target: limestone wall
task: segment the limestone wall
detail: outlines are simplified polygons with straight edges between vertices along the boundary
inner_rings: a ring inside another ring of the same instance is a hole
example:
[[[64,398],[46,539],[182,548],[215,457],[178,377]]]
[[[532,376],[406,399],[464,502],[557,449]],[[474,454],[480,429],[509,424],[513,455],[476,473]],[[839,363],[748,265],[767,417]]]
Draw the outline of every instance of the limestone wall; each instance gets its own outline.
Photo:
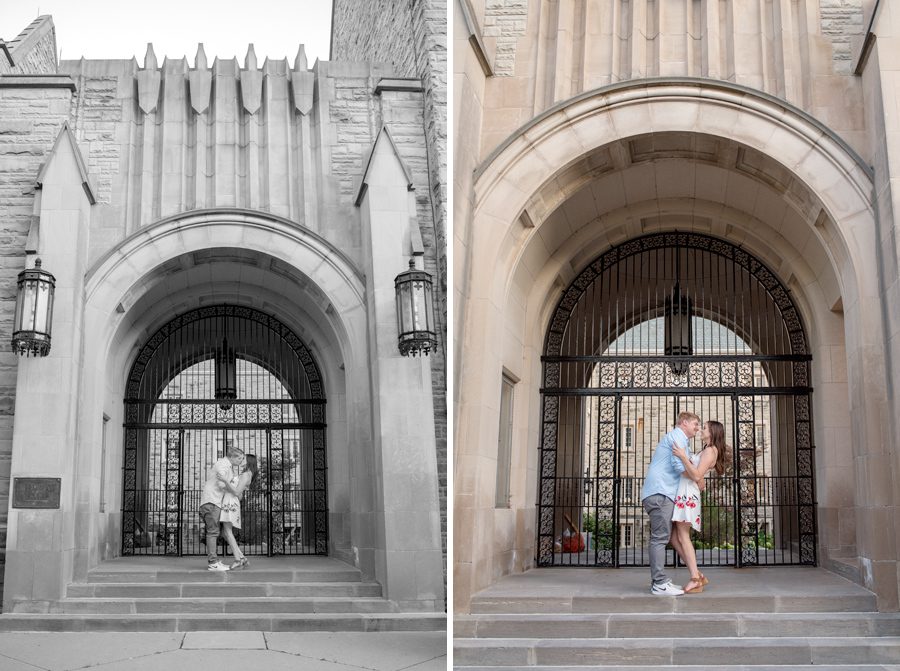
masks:
[[[55,34],[55,30],[52,19],[48,14],[38,17],[15,38],[6,44],[12,63],[4,56],[0,54],[0,75],[7,74],[52,74],[56,72],[57,64],[57,56]]]
[[[864,10],[862,0],[820,0],[820,11],[821,29],[823,36],[831,42],[833,46],[832,56],[836,73],[850,74],[856,65],[853,60],[856,56],[855,49],[857,45],[856,38],[864,33]]]
[[[46,153],[52,147],[59,129],[68,116],[72,92],[71,88],[5,88],[0,78],[0,195],[0,333],[3,337],[0,341],[0,500],[9,500],[12,439],[18,357],[11,351],[9,340],[12,330],[17,288],[17,275],[25,266],[25,243],[34,216],[35,180]],[[0,506],[0,564],[5,551],[8,511],[6,506]],[[50,82],[36,78],[34,86],[45,86]],[[0,565],[0,581],[4,569]]]
[[[860,81],[851,75],[863,25],[862,0],[800,0],[795,2],[658,0],[485,0],[483,6],[471,4],[490,56],[494,75],[489,83],[485,126],[481,147],[483,157],[536,114],[585,91],[633,79],[657,77],[695,77],[721,79],[759,90],[787,101],[822,120],[862,153],[865,149]]]
[[[447,328],[443,317],[447,314],[447,114],[447,0],[422,0],[417,2],[334,0],[331,59],[335,61],[365,61],[389,63],[401,76],[420,78],[423,86],[424,112],[420,119],[427,143],[425,166],[428,187],[416,191],[421,231],[426,248],[426,268],[436,279],[436,306],[441,348],[432,359],[432,374],[438,454],[443,541],[446,555],[447,444],[446,369]],[[397,140],[401,151],[406,156],[404,141]],[[385,115],[393,104],[385,102]],[[397,39],[398,34],[410,39]]]

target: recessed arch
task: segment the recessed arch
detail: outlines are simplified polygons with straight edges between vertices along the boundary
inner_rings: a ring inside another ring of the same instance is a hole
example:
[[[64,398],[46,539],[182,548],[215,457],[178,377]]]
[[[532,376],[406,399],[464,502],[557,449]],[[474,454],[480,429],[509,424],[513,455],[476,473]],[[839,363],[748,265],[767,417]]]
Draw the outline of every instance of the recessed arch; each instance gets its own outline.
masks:
[[[126,422],[122,407],[127,378],[143,344],[174,315],[223,302],[273,315],[301,338],[319,368],[323,392],[330,402],[324,406],[328,467],[326,473],[329,502],[327,553],[354,563],[353,546],[358,511],[369,509],[371,492],[353,482],[372,480],[371,463],[359,456],[371,448],[371,436],[355,427],[369,425],[368,358],[364,279],[353,260],[312,231],[286,219],[261,212],[223,209],[191,212],[165,219],[136,232],[95,262],[86,276],[84,338],[93,345],[85,350],[85,366],[98,372],[80,407],[80,421],[85,427],[79,449],[88,450],[102,438],[95,417],[106,414],[112,426]],[[124,458],[124,442],[110,431],[109,456],[115,462]],[[110,507],[122,508],[121,477],[109,484]],[[367,576],[374,576],[379,569],[367,560],[359,564]],[[123,520],[115,518],[110,535],[120,536]]]
[[[537,551],[538,565],[644,565],[648,523],[636,502],[653,446],[680,409],[722,421],[732,439],[731,477],[710,477],[705,525],[717,527],[705,541],[716,551],[699,550],[700,563],[735,565],[815,564],[817,550],[809,351],[805,330],[790,294],[773,271],[728,241],[692,233],[656,233],[629,241],[608,250],[583,270],[563,293],[547,331],[542,364]],[[691,330],[695,313],[692,305],[704,303],[747,332],[762,333],[763,351],[737,352],[719,342],[699,352],[679,332],[677,347],[661,352],[630,348],[610,353],[605,347],[624,332],[652,306],[668,305],[674,295]],[[571,527],[590,529],[594,542],[580,549],[560,541]],[[722,268],[736,280],[731,284],[719,282]],[[735,533],[727,521],[736,519]]]
[[[479,224],[469,229],[471,257],[463,284],[465,291],[488,280],[477,272],[479,268],[497,270],[488,284],[491,300],[503,301],[513,270],[522,260],[529,242],[540,233],[553,211],[588,181],[618,172],[615,155],[605,158],[606,149],[617,142],[672,133],[708,136],[742,146],[777,164],[787,187],[803,205],[806,225],[815,232],[840,278],[846,305],[874,291],[870,278],[857,270],[865,261],[874,220],[871,169],[837,136],[810,116],[784,102],[737,85],[717,81],[659,79],[626,82],[588,92],[553,107],[512,135],[486,159],[476,172],[473,220]],[[759,172],[748,158],[746,173]],[[616,243],[633,236],[633,232],[610,242]]]
[[[123,497],[122,550],[124,555],[143,554],[187,555],[203,553],[196,516],[206,475],[217,459],[224,457],[229,446],[234,445],[257,458],[259,471],[242,504],[244,522],[239,537],[245,555],[327,554],[328,544],[328,504],[326,482],[325,396],[319,367],[301,339],[275,317],[252,308],[228,305],[200,307],[171,319],[146,341],[132,366],[125,392],[124,487]]]

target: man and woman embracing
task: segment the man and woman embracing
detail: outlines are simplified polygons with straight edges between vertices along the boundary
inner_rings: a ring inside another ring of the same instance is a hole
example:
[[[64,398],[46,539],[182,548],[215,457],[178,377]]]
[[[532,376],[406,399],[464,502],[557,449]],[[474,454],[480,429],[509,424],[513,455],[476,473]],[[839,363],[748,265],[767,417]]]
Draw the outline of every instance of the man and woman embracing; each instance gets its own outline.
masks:
[[[719,421],[709,420],[702,428],[699,416],[691,412],[681,412],[674,428],[661,439],[654,452],[647,473],[641,495],[643,507],[649,517],[650,525],[649,553],[652,585],[650,594],[676,596],[688,593],[701,593],[708,580],[698,569],[696,555],[690,536],[690,529],[701,530],[701,492],[705,489],[704,476],[712,468],[720,475],[724,474],[726,454],[724,427]],[[682,587],[675,586],[665,572],[665,548],[670,542],[690,572],[690,581]],[[704,448],[696,454],[690,453],[689,442],[700,432]]]
[[[237,447],[229,446],[226,451],[226,456],[218,460],[211,468],[204,486],[199,511],[202,526],[201,532],[205,531],[208,560],[207,571],[225,571],[247,567],[250,563],[238,545],[233,533],[234,528],[241,529],[241,497],[244,490],[251,484],[258,472],[256,455],[246,455]],[[217,553],[217,542],[220,531],[231,549],[234,560],[229,567],[218,560]]]

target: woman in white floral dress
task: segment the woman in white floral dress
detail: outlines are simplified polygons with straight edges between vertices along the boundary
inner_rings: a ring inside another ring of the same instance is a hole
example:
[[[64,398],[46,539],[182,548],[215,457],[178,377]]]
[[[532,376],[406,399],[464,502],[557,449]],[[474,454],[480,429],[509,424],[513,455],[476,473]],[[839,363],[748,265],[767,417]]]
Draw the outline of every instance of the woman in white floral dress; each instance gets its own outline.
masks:
[[[670,541],[690,571],[691,579],[683,588],[685,593],[694,593],[701,592],[708,581],[698,569],[695,551],[690,536],[690,531],[692,527],[699,532],[701,528],[701,501],[699,484],[711,468],[715,468],[718,475],[722,475],[724,471],[726,450],[724,426],[718,421],[708,420],[702,429],[701,438],[705,448],[700,452],[689,457],[684,449],[676,445],[672,451],[673,455],[681,460],[685,466],[676,495],[673,516],[672,532]]]
[[[234,569],[249,567],[249,561],[240,549],[233,534],[233,528],[241,528],[242,521],[241,516],[241,494],[251,483],[258,472],[257,459],[255,455],[250,454],[246,456],[246,464],[244,470],[239,476],[235,476],[231,482],[237,492],[237,496],[226,490],[223,500],[220,516],[220,523],[223,536],[231,549],[234,561],[229,568]]]

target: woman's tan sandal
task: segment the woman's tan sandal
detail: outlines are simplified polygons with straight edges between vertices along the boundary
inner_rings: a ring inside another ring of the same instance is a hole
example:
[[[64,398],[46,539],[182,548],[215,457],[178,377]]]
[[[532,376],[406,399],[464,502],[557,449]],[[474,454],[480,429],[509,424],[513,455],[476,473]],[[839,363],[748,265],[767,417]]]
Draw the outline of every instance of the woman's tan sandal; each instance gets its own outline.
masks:
[[[690,582],[685,586],[684,591],[685,594],[692,593],[699,593],[703,591],[703,587],[702,578],[699,576],[693,577],[692,575]],[[693,583],[696,586],[689,588],[687,587]]]
[[[230,565],[230,569],[233,570],[237,569],[246,568],[249,566],[249,560],[245,557],[243,557],[237,560],[236,560]]]
[[[708,579],[702,572],[698,572],[700,580],[700,581],[704,587],[705,586],[709,584],[709,580]]]

